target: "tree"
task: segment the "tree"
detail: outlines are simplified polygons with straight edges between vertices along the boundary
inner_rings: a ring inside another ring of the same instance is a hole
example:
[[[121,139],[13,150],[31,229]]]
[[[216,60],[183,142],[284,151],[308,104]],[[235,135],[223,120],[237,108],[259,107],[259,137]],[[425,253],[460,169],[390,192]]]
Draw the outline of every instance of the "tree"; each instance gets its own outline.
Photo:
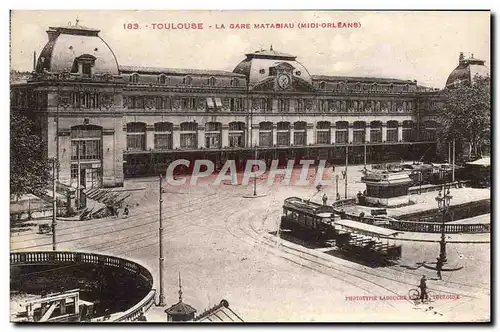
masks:
[[[439,114],[441,125],[439,136],[442,142],[449,142],[454,140],[460,144],[469,144],[469,158],[472,152],[478,155],[482,153],[482,147],[485,141],[489,140],[491,120],[491,107],[490,103],[491,97],[490,76],[475,76],[473,80],[472,84],[466,82],[445,90],[444,95],[444,102]]]
[[[30,193],[36,195],[40,195],[45,194],[48,184],[52,181],[51,168],[52,164],[45,155],[45,145],[42,139],[38,136],[33,134],[31,121],[19,113],[11,112],[10,123],[10,192],[13,197],[17,199],[22,195]]]

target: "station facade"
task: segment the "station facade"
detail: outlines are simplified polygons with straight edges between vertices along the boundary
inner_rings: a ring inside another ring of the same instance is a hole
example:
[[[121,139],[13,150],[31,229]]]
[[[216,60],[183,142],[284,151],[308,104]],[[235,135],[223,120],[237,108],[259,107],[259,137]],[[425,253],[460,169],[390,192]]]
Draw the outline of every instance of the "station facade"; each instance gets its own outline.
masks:
[[[272,48],[247,54],[233,71],[161,68],[120,65],[110,47],[99,35],[99,31],[77,25],[50,27],[47,32],[49,40],[34,64],[35,70],[27,82],[11,84],[11,108],[32,119],[40,136],[47,144],[47,156],[59,160],[58,181],[75,187],[79,180],[82,187],[121,186],[125,177],[159,174],[175,159],[208,159],[221,166],[229,158],[241,165],[255,155],[269,163],[275,158],[284,163],[291,159],[326,159],[332,163],[345,164],[346,150],[350,163],[363,163],[366,155],[367,162],[428,158],[435,154],[437,123],[436,112],[439,90],[418,86],[416,81],[384,78],[313,75],[292,55],[276,51]]]

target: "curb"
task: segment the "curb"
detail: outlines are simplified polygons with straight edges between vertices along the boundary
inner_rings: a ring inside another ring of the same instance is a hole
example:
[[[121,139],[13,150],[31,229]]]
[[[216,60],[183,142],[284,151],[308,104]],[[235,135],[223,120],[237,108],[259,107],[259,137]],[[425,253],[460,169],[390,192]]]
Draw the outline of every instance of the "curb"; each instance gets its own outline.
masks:
[[[491,243],[491,240],[447,240],[446,243],[450,243],[469,244],[480,244]],[[420,239],[404,238],[382,237],[381,235],[381,238],[392,240],[406,241],[415,242],[427,242],[438,243],[441,241],[439,240],[434,240]]]

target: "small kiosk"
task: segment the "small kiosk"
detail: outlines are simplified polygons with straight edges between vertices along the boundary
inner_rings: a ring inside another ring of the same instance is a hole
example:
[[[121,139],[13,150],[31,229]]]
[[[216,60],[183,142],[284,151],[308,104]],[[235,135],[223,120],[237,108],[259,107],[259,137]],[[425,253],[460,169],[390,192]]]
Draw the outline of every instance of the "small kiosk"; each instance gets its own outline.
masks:
[[[403,171],[391,171],[383,170],[385,171],[368,172],[361,178],[362,182],[366,184],[366,193],[364,196],[364,200],[369,204],[371,204],[386,207],[408,204],[408,190],[412,184],[412,180],[407,172]]]

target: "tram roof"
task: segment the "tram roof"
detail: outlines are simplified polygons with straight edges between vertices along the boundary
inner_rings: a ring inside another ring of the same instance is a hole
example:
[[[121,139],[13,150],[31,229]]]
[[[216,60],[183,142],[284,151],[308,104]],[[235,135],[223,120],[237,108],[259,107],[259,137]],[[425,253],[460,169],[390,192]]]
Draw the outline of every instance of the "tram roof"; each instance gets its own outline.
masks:
[[[336,222],[334,223],[355,231],[359,233],[374,236],[392,236],[400,232],[390,229],[388,229],[367,224],[351,220],[343,219],[334,221]]]

